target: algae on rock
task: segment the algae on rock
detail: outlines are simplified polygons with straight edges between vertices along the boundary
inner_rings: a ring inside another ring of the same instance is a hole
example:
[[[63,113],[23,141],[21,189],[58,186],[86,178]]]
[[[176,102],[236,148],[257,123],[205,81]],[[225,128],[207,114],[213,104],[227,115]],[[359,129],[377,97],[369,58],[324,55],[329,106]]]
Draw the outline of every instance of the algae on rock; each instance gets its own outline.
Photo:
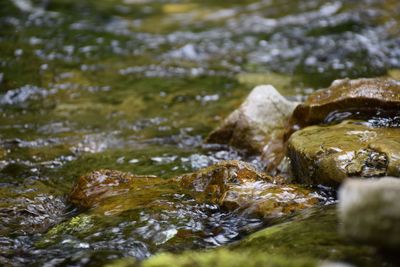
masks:
[[[330,126],[310,126],[296,132],[292,135],[288,142],[288,149],[287,154],[291,161],[292,170],[293,174],[297,181],[308,184],[322,184],[335,185],[340,184],[346,177],[357,177],[396,176],[400,176],[400,130],[395,128],[374,128],[364,125],[360,122],[345,121],[339,124]]]

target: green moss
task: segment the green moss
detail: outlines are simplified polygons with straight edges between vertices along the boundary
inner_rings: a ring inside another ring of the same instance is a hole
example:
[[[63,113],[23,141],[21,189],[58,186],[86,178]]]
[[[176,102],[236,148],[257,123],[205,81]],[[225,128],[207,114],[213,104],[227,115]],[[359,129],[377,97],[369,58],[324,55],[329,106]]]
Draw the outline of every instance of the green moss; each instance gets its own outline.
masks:
[[[273,255],[285,255],[289,258],[306,257],[321,260],[340,261],[347,262],[361,266],[381,266],[388,263],[384,263],[385,257],[377,252],[374,248],[368,246],[351,243],[339,235],[338,230],[338,223],[335,206],[312,209],[290,222],[285,223],[267,228],[253,234],[241,241],[231,247],[232,251],[250,251],[254,253],[259,253],[263,252]]]
[[[137,266],[137,261],[133,258],[123,258],[121,259],[115,260],[109,263],[104,265],[103,267],[126,267]]]
[[[63,232],[66,234],[70,234],[74,232],[82,232],[88,229],[93,226],[93,221],[92,217],[84,215],[80,215],[80,216],[73,217],[70,221],[62,223],[54,227],[50,230],[49,230],[47,234],[51,236],[54,235],[61,234],[59,233]]]
[[[288,258],[282,255],[270,255],[267,253],[257,253],[235,252],[223,249],[199,253],[189,252],[178,256],[170,254],[159,254],[142,263],[141,266],[146,267],[190,267],[188,266],[205,267],[211,266],[220,267],[239,267],[243,266],[254,267],[262,266],[269,267],[307,267],[316,266],[316,261],[311,259],[303,258]]]

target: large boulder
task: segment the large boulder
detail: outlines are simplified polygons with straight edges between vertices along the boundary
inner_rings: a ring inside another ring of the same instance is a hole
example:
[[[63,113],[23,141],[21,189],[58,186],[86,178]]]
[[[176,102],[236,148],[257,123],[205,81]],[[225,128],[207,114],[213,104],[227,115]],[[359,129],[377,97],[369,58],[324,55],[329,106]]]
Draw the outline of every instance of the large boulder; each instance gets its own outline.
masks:
[[[324,122],[340,121],[346,118],[364,118],[384,112],[391,113],[398,113],[400,106],[400,82],[392,79],[384,79],[374,78],[368,79],[365,78],[353,80],[347,79],[339,80],[335,80],[329,88],[318,91],[310,95],[304,103],[296,107],[293,113],[292,120],[292,127],[296,130],[311,125],[320,124]]]
[[[339,192],[339,216],[341,223],[341,232],[348,238],[361,242],[370,244],[393,251],[400,252],[400,179],[387,177],[387,178],[364,180],[347,180],[343,185]]]
[[[288,120],[298,103],[289,101],[282,96],[272,85],[263,85],[254,88],[239,108],[234,111],[224,120],[222,124],[207,137],[206,142],[210,143],[227,144],[234,147],[245,150],[250,154],[261,154],[265,150],[267,164],[277,165],[281,160],[283,153],[283,135],[288,124]]]
[[[287,154],[290,159],[292,168],[293,175],[298,182],[309,184],[316,184],[339,185],[346,177],[400,176],[400,130],[396,128],[372,128],[364,124],[349,121],[345,121],[339,124],[328,126],[310,126],[296,132],[292,135],[288,142],[288,149]]]

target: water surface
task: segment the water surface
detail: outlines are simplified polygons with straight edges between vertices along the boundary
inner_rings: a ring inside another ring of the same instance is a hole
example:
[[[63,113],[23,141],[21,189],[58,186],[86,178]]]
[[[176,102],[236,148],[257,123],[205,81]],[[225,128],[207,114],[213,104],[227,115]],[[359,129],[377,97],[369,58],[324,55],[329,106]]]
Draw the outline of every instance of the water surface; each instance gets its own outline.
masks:
[[[0,8],[0,263],[18,265],[39,264],[80,266],[105,262],[123,256],[143,258],[162,250],[173,251],[225,244],[260,226],[260,221],[224,213],[211,205],[197,205],[187,196],[170,196],[172,204],[186,203],[173,215],[151,210],[136,210],[113,216],[77,212],[64,201],[77,176],[96,169],[109,168],[140,174],[150,174],[166,178],[201,168],[226,159],[245,159],[261,167],[258,157],[246,158],[242,152],[228,147],[204,146],[202,142],[206,135],[241,102],[255,84],[271,83],[290,99],[303,99],[307,94],[330,84],[332,80],[345,77],[399,76],[400,60],[400,5],[397,0],[335,1],[311,0],[216,1],[206,0],[93,0],[79,1],[57,0],[1,0]],[[192,231],[198,227],[202,235],[191,237],[190,242],[168,241],[178,225],[183,225]],[[52,226],[62,222],[60,229],[50,230]],[[173,216],[179,216],[183,219],[173,223]],[[217,232],[206,232],[218,228]]]

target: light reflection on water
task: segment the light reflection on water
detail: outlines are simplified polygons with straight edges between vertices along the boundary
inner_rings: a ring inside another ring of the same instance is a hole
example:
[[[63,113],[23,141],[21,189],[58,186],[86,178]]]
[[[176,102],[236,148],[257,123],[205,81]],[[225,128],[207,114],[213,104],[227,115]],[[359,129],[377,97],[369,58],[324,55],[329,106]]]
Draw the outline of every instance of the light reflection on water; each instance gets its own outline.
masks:
[[[225,147],[204,146],[202,142],[207,133],[237,106],[252,86],[255,78],[281,86],[284,93],[297,99],[328,84],[335,78],[385,75],[388,70],[400,68],[399,5],[396,1],[295,1],[289,0],[279,1],[267,0],[226,3],[222,1],[130,1],[79,1],[67,4],[60,1],[3,0],[0,4],[0,196],[2,200],[0,223],[0,261],[27,264],[36,258],[44,261],[54,258],[51,264],[75,264],[79,265],[127,255],[143,258],[159,250],[175,250],[216,246],[230,242],[260,227],[262,221],[231,213],[226,213],[209,204],[196,205],[190,199],[175,199],[175,205],[182,204],[174,213],[143,211],[129,211],[112,223],[103,217],[95,218],[88,214],[67,213],[63,196],[68,193],[76,176],[94,169],[110,168],[137,173],[169,177],[205,167],[223,160],[240,159],[249,161],[262,168],[259,158],[248,158],[240,151]],[[50,225],[58,223],[57,217],[68,222],[72,217],[85,218],[90,234],[65,233],[61,242],[44,248],[34,248],[45,234],[21,234],[20,220],[40,226],[45,220]],[[398,126],[398,118],[388,121],[378,117],[367,122],[374,126]],[[189,237],[186,241],[183,229],[198,230],[201,234]],[[169,241],[180,235],[184,241],[169,245]],[[174,224],[175,218],[183,218]]]

